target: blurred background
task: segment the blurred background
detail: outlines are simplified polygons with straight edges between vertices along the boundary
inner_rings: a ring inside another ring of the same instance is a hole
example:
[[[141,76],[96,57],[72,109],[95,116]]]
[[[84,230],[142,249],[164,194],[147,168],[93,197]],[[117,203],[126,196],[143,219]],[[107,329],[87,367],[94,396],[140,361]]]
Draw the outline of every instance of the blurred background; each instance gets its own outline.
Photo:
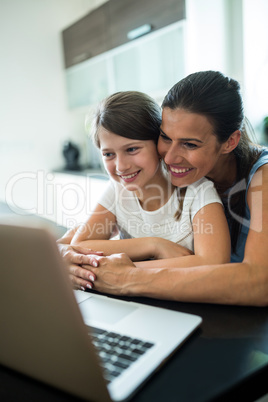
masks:
[[[245,111],[255,130],[259,143],[266,143],[264,120],[268,113],[268,0],[260,0],[63,0],[0,0],[0,46],[1,52],[0,75],[0,162],[0,201],[7,201],[9,205],[55,219],[55,186],[58,185],[58,197],[60,190],[61,209],[65,206],[68,211],[78,208],[78,201],[85,193],[85,182],[80,182],[82,176],[102,172],[97,153],[85,132],[85,115],[92,110],[99,100],[117,90],[138,90],[149,93],[160,103],[168,89],[180,79],[191,72],[210,69],[218,70],[240,81],[245,102]],[[66,175],[66,156],[62,151],[72,144],[79,154],[76,174]],[[71,200],[71,189],[75,193],[72,206],[67,207],[62,202],[63,192]],[[76,223],[63,221],[62,217],[55,220],[68,226]],[[78,188],[67,189],[66,185],[71,182]]]

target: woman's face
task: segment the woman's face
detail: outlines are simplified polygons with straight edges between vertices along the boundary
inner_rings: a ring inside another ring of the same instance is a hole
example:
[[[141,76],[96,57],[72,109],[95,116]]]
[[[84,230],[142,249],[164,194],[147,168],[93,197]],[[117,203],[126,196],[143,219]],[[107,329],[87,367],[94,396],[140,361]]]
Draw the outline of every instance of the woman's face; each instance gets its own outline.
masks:
[[[170,176],[172,184],[178,187],[185,187],[195,182],[213,171],[225,145],[219,143],[213,132],[213,126],[206,117],[200,114],[192,113],[182,109],[177,109],[163,108],[162,121],[160,135],[158,143],[158,151],[167,166]]]

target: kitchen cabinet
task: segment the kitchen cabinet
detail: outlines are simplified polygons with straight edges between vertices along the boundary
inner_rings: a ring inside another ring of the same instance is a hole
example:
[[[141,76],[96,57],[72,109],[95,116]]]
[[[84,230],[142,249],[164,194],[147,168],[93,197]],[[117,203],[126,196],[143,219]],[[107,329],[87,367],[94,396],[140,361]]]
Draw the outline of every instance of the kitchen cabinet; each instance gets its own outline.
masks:
[[[142,33],[143,26],[148,32],[153,32],[170,24],[176,22],[185,18],[185,1],[183,0],[131,0],[111,0],[108,2],[109,16],[109,35],[111,43],[109,44],[114,48],[128,42],[132,39],[128,34],[132,33],[135,38],[135,31],[138,36],[140,28]]]
[[[85,61],[69,68],[65,71],[68,105],[70,109],[96,104],[110,93],[109,86],[108,59],[105,53],[105,57],[96,57]]]
[[[115,48],[102,54],[66,69],[66,79],[68,103],[71,109],[91,106],[96,104],[102,99],[114,92],[120,91],[133,90],[141,91],[149,94],[157,100],[161,101],[168,90],[185,75],[185,51],[184,47],[185,39],[185,21],[179,21],[145,36]]]
[[[145,28],[147,33],[153,32],[170,24],[185,18],[185,0],[109,0],[101,6],[94,10],[62,32],[65,63],[65,67],[68,68],[81,62],[96,56],[116,47],[129,42]],[[134,37],[128,34],[134,31]]]
[[[113,72],[114,84],[113,91],[137,90],[145,92],[156,98],[161,98],[174,83],[184,76],[184,24],[179,22],[168,26],[134,42],[119,48],[117,52],[114,52],[112,59],[113,65]]]
[[[67,68],[104,52],[111,48],[107,29],[108,23],[108,3],[104,3],[104,4],[87,15],[63,31],[62,36],[64,52],[65,66]]]

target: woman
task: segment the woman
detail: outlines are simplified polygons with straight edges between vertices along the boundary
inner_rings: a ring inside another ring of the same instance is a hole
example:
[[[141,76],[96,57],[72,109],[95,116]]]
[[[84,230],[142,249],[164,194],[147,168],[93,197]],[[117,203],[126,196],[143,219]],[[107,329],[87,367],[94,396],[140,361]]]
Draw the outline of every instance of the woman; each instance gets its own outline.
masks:
[[[247,134],[239,83],[215,71],[208,71],[192,74],[179,82],[169,91],[162,104],[163,112],[160,138],[158,144],[158,149],[169,171],[172,184],[179,186],[188,186],[203,175],[214,181],[224,203],[230,229],[232,245],[232,263],[207,265],[186,268],[178,262],[176,268],[169,266],[169,260],[151,261],[133,264],[125,254],[106,257],[96,256],[91,258],[98,263],[98,268],[91,268],[95,276],[94,288],[102,292],[133,296],[145,296],[183,301],[262,306],[268,306],[268,265],[265,247],[268,240],[268,149],[259,148],[251,143]],[[70,271],[73,281],[76,276],[87,278],[87,269],[71,265]],[[75,262],[74,254],[69,260]]]
[[[105,256],[124,251],[133,261],[170,258],[170,264],[176,266],[176,259],[183,256],[184,265],[191,266],[230,261],[230,236],[221,201],[212,182],[203,177],[196,180],[184,191],[172,185],[163,169],[156,146],[160,132],[161,110],[157,103],[146,94],[135,91],[117,92],[103,100],[96,110],[91,132],[95,145],[100,149],[104,165],[111,179],[110,183],[86,222],[77,229],[71,231],[58,242],[71,241],[71,245],[81,246],[95,250],[102,250]],[[80,289],[91,288],[91,284],[80,279]],[[120,235],[120,240],[110,241],[116,229]],[[180,199],[184,200],[182,209],[180,203]]]

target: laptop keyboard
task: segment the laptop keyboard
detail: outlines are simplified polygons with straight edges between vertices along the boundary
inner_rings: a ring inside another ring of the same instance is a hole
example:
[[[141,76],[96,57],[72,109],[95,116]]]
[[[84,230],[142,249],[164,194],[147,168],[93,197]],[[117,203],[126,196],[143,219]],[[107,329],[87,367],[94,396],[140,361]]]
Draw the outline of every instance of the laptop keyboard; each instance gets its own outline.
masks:
[[[104,330],[99,328],[89,327],[93,342],[98,351],[104,371],[104,377],[108,383],[117,377],[132,364],[142,356],[154,345],[153,343],[144,341],[140,339],[134,338],[117,333]]]

